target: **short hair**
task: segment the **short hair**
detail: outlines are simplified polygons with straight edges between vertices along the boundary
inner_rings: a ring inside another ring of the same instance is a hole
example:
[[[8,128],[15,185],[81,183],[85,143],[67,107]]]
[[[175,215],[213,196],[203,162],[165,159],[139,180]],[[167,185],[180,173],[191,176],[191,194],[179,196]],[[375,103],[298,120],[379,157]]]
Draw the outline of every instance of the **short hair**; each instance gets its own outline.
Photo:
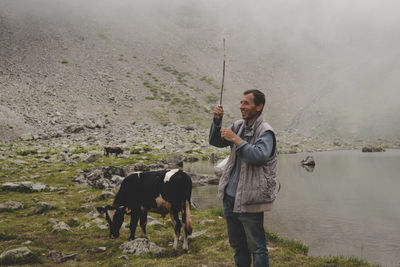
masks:
[[[255,89],[251,89],[244,92],[243,95],[246,95],[252,93],[254,96],[254,102],[258,107],[261,104],[263,104],[263,107],[261,111],[262,112],[265,105],[265,94],[259,90]]]

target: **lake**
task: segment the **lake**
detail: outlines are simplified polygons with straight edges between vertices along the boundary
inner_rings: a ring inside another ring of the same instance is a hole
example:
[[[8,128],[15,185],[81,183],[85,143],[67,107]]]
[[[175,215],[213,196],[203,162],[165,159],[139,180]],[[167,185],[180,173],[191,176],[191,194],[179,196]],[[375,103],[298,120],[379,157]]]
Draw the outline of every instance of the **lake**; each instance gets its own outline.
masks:
[[[318,256],[341,255],[352,256],[385,266],[400,266],[400,150],[388,150],[382,153],[363,153],[359,151],[340,151],[279,155],[278,176],[281,186],[272,211],[265,213],[265,226],[266,230],[277,233],[284,237],[301,241],[309,247],[309,255]],[[193,188],[193,201],[202,209],[214,207],[221,207],[221,202],[216,198],[217,186],[204,186]],[[198,162],[184,165],[184,169],[190,172],[199,173],[213,173],[213,165],[208,162]],[[300,166],[300,161],[308,155],[312,155],[317,165],[312,172]]]

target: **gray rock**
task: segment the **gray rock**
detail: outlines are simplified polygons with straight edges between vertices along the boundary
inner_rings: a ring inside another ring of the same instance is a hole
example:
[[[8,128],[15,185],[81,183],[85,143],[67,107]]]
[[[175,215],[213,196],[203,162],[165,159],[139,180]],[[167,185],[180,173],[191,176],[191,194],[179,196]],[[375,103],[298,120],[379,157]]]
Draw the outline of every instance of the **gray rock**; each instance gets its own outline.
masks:
[[[208,219],[200,221],[200,225],[210,224],[211,223],[215,223],[216,221],[212,219]]]
[[[157,220],[150,216],[148,216],[147,219],[147,226],[149,226],[160,225],[164,227],[164,224],[158,220]]]
[[[96,128],[105,128],[105,124],[99,119],[95,121],[95,124]]]
[[[100,154],[93,154],[89,155],[86,159],[82,160],[87,163],[91,163],[95,162],[99,160],[101,156]]]
[[[59,221],[53,218],[50,218],[48,221],[50,223],[55,224],[59,223],[57,222]]]
[[[98,224],[102,224],[103,222],[103,220],[99,218],[96,218],[92,220],[92,222]]]
[[[87,205],[81,205],[80,208],[84,210],[94,210],[97,208],[95,206],[90,204],[85,204]],[[85,189],[84,191],[86,192]]]
[[[54,225],[53,224],[52,231],[53,232],[65,231],[72,232],[71,228],[64,222],[59,222]]]
[[[101,224],[97,225],[99,229],[103,230],[107,230],[108,229],[108,225],[106,224]]]
[[[33,137],[32,133],[24,133],[26,134],[22,134],[20,137],[22,141],[27,141],[34,140],[34,135]]]
[[[54,207],[50,204],[46,202],[38,202],[36,206],[34,212],[36,214],[40,214],[45,212],[46,211],[53,209]]]
[[[218,177],[213,175],[209,175],[205,174],[206,175],[196,174],[190,173],[189,176],[191,177],[193,185],[206,185],[210,184],[217,185],[219,181],[219,179]]]
[[[8,258],[12,258],[17,260],[21,262],[25,259],[29,258],[34,255],[33,254],[31,250],[30,250],[26,247],[19,247],[21,248],[17,248],[6,251],[0,254],[0,262],[5,259]]]
[[[80,156],[84,154],[75,154],[70,157],[72,160],[80,159],[82,157]]]
[[[47,257],[51,259],[53,262],[58,263],[66,262],[67,261],[75,258],[78,254],[73,254],[67,255],[61,252],[53,250],[51,250],[47,255]]]
[[[124,179],[125,178],[117,175],[113,175],[111,178],[111,181],[115,183],[117,184],[115,185],[117,185],[121,184]]]
[[[385,152],[385,149],[383,147],[375,146],[366,146],[362,148],[362,152]]]
[[[31,189],[32,191],[39,192],[44,190],[47,186],[45,184],[39,183],[33,183]]]
[[[103,191],[99,197],[98,198],[99,200],[103,200],[113,198],[115,197],[115,194],[113,192],[109,191]]]
[[[67,160],[65,162],[66,165],[72,166],[76,166],[79,164],[77,162],[71,159]]]
[[[315,166],[315,161],[312,155],[311,157],[310,155],[308,156],[304,159],[301,162],[302,165],[305,166],[303,165],[308,166]]]
[[[0,212],[10,210],[16,210],[22,208],[23,208],[23,204],[19,202],[13,201],[7,201],[9,202],[1,203],[0,204]]]
[[[32,192],[32,191],[37,192],[39,192],[45,189],[46,187],[47,186],[41,183],[34,183],[29,181],[26,181],[22,182],[17,182],[15,183],[11,182],[7,182],[2,184],[2,190],[13,191]]]
[[[161,255],[165,253],[166,249],[158,246],[147,239],[143,238],[138,238],[132,241],[124,242],[120,247],[121,250],[122,248],[123,253],[130,254],[139,255],[150,254]]]
[[[96,127],[95,123],[94,123],[90,120],[86,120],[84,124],[84,126],[90,129],[95,129]]]
[[[80,227],[80,229],[86,229],[90,227],[92,225],[88,222],[85,223],[85,224]]]
[[[187,238],[192,239],[193,239],[206,233],[207,231],[208,230],[204,230],[200,231],[192,233],[192,235]]]
[[[91,248],[86,250],[86,253],[92,254],[99,253],[106,251],[107,248],[105,247],[98,247],[96,248]]]
[[[72,133],[74,134],[79,133],[83,131],[84,131],[84,127],[81,125],[74,123],[69,125],[65,128],[64,132],[67,133]]]
[[[100,216],[100,213],[96,210],[94,210],[90,212],[85,215],[85,218],[96,218]]]
[[[16,164],[19,165],[29,165],[29,163],[23,160],[15,159],[13,160],[11,160],[11,162]]]

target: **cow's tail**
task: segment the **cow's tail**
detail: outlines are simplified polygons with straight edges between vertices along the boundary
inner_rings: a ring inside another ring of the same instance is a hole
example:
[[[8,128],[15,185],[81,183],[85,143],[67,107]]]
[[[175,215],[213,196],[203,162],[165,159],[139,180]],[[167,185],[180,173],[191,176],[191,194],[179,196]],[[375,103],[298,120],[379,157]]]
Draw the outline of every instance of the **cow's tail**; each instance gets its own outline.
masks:
[[[184,216],[185,218],[185,226],[187,234],[190,235],[192,234],[192,225],[190,211],[190,198],[189,200],[185,200]]]
[[[185,230],[188,236],[192,234],[193,227],[192,229],[192,224],[190,212],[191,203],[192,183],[191,179],[189,175],[185,173],[186,179],[184,192],[185,192],[184,202],[182,203],[183,205],[183,214],[185,226]]]

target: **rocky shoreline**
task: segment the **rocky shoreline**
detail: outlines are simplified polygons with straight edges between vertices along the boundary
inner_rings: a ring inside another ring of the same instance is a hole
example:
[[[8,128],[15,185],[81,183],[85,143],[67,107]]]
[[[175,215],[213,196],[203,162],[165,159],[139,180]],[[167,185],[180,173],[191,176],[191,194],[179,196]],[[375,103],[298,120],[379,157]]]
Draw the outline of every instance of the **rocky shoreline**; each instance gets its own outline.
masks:
[[[189,162],[200,160],[208,160],[215,162],[230,154],[228,148],[221,149],[213,147],[208,144],[208,130],[168,124],[156,127],[148,124],[132,125],[129,131],[109,131],[105,128],[100,128],[96,126],[92,129],[82,126],[70,127],[58,137],[49,138],[44,136],[25,135],[18,142],[0,142],[0,160],[2,169],[13,168],[23,166],[35,168],[42,164],[56,164],[61,163],[66,166],[77,166],[82,163],[94,165],[92,169],[78,170],[77,177],[73,180],[79,184],[88,185],[99,189],[112,190],[129,172],[177,168],[181,167],[184,161]],[[399,148],[400,142],[396,141],[381,140],[367,141],[324,140],[320,138],[307,138],[294,135],[290,136],[277,134],[279,154],[341,150],[383,151],[392,148]],[[206,175],[194,173],[191,176],[195,185],[213,184],[217,183],[217,178],[213,175]],[[117,157],[113,155],[106,157],[103,150],[106,145],[120,146],[124,153]],[[33,163],[28,158],[34,157],[37,162]],[[35,177],[31,177],[27,180],[35,181]],[[70,129],[83,129],[76,132]]]

